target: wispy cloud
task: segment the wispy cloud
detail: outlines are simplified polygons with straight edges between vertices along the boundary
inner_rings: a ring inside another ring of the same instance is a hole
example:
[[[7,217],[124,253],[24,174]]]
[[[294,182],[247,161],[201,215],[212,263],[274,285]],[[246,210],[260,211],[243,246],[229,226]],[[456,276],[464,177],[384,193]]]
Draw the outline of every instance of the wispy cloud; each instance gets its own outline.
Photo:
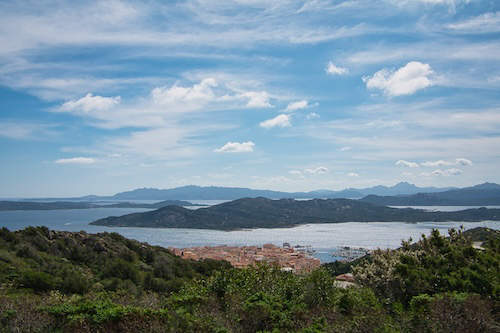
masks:
[[[419,164],[418,163],[404,160],[399,160],[395,162],[395,165],[400,166],[402,166],[412,168],[418,168],[419,166]]]
[[[321,166],[314,168],[309,168],[304,170],[305,173],[312,174],[323,174],[328,172],[329,171],[327,167]]]
[[[81,164],[85,165],[88,164],[92,164],[96,163],[96,159],[87,157],[74,157],[72,158],[65,158],[59,159],[54,161],[54,163],[59,164]]]
[[[301,101],[292,102],[288,104],[284,111],[285,112],[291,112],[303,109],[305,109],[311,106],[307,100],[299,100]]]
[[[71,100],[64,103],[60,108],[61,111],[71,111],[84,112],[86,113],[94,111],[105,111],[119,104],[121,100],[120,96],[115,97],[111,97],[93,96],[90,92],[87,95],[77,100]]]
[[[420,174],[423,176],[427,176],[425,177],[434,176],[457,176],[462,174],[463,172],[463,170],[455,168],[451,168],[449,169],[444,169],[446,170],[438,169],[437,169],[431,172],[424,172]]]
[[[492,33],[500,31],[500,12],[490,12],[464,20],[459,22],[448,24],[446,28],[460,32],[477,34],[478,33]]]
[[[0,122],[0,137],[19,140],[44,140],[58,136],[57,126],[52,124],[36,123],[30,122],[10,121],[8,120]]]
[[[430,167],[438,167],[456,165],[466,166],[470,166],[474,163],[468,159],[464,158],[458,158],[453,161],[438,160],[436,161],[428,161],[420,163],[421,166]]]
[[[285,114],[281,114],[275,117],[264,121],[259,124],[262,127],[268,129],[275,127],[281,127],[281,128],[285,127],[289,127],[291,126],[290,119],[290,115]]]
[[[249,141],[245,142],[229,142],[224,145],[221,147],[214,150],[214,152],[221,153],[240,153],[253,152],[253,150],[255,145],[252,141]]]

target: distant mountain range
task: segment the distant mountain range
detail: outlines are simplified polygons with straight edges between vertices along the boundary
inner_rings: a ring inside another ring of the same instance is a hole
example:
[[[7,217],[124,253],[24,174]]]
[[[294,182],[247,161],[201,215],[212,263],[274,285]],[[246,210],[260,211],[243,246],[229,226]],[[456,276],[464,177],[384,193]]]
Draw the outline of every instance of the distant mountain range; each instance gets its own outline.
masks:
[[[492,183],[485,183],[465,188],[448,190],[443,192],[433,193],[421,193],[410,195],[388,196],[369,195],[361,199],[361,201],[384,206],[469,206],[467,205],[475,206],[500,205],[500,185]]]
[[[91,224],[118,227],[182,228],[192,228],[226,230],[232,230],[244,228],[264,228],[287,227],[310,223],[333,223],[354,221],[359,222],[410,222],[433,221],[437,222],[448,221],[471,221],[500,220],[500,209],[489,209],[483,208],[466,210],[454,212],[431,212],[412,208],[399,209],[376,205],[358,200],[344,199],[323,199],[301,200],[288,199],[274,200],[260,197],[258,198],[245,198],[195,210],[191,210],[177,206],[169,206],[147,212],[130,214],[118,217],[109,217],[92,222]]]
[[[380,195],[391,195],[412,194],[422,192],[427,192],[431,193],[449,190],[451,188],[437,188],[433,187],[421,188],[406,182],[401,182],[391,187],[379,186],[361,189],[348,188],[340,191],[326,190],[319,190],[307,192],[286,192],[267,190],[259,190],[246,188],[228,187],[217,187],[213,186],[207,187],[196,186],[192,185],[169,189],[165,189],[143,188],[116,194],[110,198],[121,200],[137,200],[141,199],[152,200],[165,200],[169,199],[186,200],[233,200],[243,198],[248,198],[263,197],[271,199],[294,198],[360,198],[369,194]]]
[[[401,182],[397,184],[389,187],[381,185],[362,189],[348,188],[340,191],[326,190],[318,190],[307,192],[286,192],[267,190],[262,190],[234,187],[219,187],[213,186],[205,187],[192,185],[168,189],[142,188],[118,193],[112,196],[101,196],[91,195],[73,198],[60,198],[26,199],[30,201],[41,200],[45,201],[50,200],[90,201],[113,200],[233,200],[243,198],[247,198],[264,197],[272,199],[293,198],[301,199],[322,198],[348,198],[355,199],[370,195],[390,196],[397,195],[407,195],[419,193],[432,193],[446,191],[453,188],[419,187],[406,182]]]

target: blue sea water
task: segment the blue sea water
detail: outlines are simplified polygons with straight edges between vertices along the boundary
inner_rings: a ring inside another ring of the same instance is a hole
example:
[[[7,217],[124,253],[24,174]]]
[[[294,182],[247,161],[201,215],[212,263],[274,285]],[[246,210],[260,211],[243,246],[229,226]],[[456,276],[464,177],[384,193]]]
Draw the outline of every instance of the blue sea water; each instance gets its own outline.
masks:
[[[253,229],[249,230],[227,231],[173,228],[169,229],[108,227],[88,225],[92,221],[109,216],[118,216],[130,213],[146,211],[149,209],[109,208],[95,208],[91,209],[24,211],[0,211],[0,226],[6,227],[11,230],[18,230],[30,226],[46,226],[54,230],[77,231],[83,230],[89,233],[108,232],[117,232],[124,236],[154,245],[178,247],[185,247],[211,245],[262,245],[266,243],[271,243],[280,246],[285,242],[295,245],[311,245],[316,251],[315,255],[324,262],[332,261],[336,259],[330,255],[338,246],[362,247],[370,249],[379,248],[395,248],[400,246],[402,240],[406,240],[411,237],[416,240],[423,234],[429,234],[432,229],[436,228],[442,233],[446,233],[449,228],[459,228],[461,224],[467,229],[484,226],[500,230],[500,221],[490,221],[470,223],[454,222],[437,223],[433,222],[412,223],[394,222],[353,222],[329,224],[309,224],[291,228]]]

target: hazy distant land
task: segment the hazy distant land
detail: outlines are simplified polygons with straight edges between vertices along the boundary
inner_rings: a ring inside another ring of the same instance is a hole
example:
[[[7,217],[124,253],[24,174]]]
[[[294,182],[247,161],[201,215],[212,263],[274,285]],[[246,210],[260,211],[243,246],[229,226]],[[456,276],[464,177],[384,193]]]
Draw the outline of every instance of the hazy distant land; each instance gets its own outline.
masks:
[[[167,200],[151,204],[147,203],[139,203],[125,202],[109,204],[104,203],[100,204],[89,202],[76,202],[66,201],[44,202],[18,201],[0,201],[0,211],[25,210],[49,210],[72,209],[110,208],[147,208],[156,209],[170,205],[181,206],[202,206],[187,201],[175,200]]]
[[[361,198],[368,195],[380,195],[384,196],[401,195],[409,195],[419,193],[430,193],[446,191],[454,188],[421,187],[405,182],[401,182],[393,186],[384,186],[380,185],[372,187],[359,189],[353,188],[347,188],[339,191],[323,189],[306,192],[287,192],[277,191],[234,187],[200,186],[191,185],[168,189],[146,188],[141,188],[118,193],[108,196],[89,195],[80,197],[64,198],[38,198],[26,199],[26,201],[80,201],[91,202],[107,200],[233,200],[243,198],[247,198],[264,197],[272,199],[293,198],[299,199],[324,198]]]

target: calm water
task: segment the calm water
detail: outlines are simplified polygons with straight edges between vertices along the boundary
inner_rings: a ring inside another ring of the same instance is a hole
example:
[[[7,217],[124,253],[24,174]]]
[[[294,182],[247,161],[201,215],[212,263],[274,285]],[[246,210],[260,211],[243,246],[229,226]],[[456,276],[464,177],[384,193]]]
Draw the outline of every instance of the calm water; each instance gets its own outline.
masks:
[[[325,262],[333,260],[329,253],[338,246],[344,246],[372,248],[395,248],[399,246],[402,240],[410,238],[418,239],[421,234],[428,234],[435,227],[445,234],[450,227],[458,228],[461,224],[467,229],[479,226],[486,226],[491,228],[500,229],[500,221],[472,223],[447,222],[443,223],[426,222],[413,224],[398,222],[373,222],[369,223],[357,222],[330,224],[310,224],[292,228],[258,229],[234,231],[225,231],[190,229],[116,228],[88,225],[90,221],[109,216],[117,216],[135,212],[147,211],[149,209],[97,208],[95,209],[58,210],[48,211],[0,211],[0,226],[4,226],[12,230],[18,230],[30,225],[37,226],[43,225],[55,230],[77,231],[84,230],[90,233],[95,233],[104,231],[117,232],[126,237],[162,246],[184,247],[210,245],[261,245],[267,243],[272,243],[281,246],[283,242],[288,242],[294,245],[312,245],[317,252],[316,256]]]

